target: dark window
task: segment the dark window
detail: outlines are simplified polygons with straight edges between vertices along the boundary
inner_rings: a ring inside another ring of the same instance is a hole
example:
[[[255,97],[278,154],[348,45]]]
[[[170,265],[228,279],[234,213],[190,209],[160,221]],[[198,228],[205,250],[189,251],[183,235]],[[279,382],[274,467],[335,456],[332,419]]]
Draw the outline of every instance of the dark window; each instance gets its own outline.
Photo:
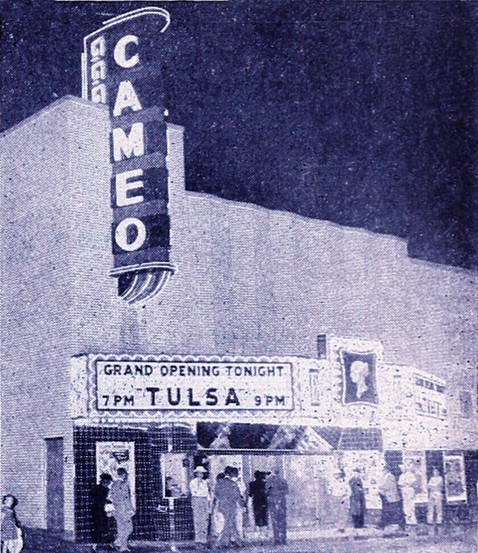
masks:
[[[461,391],[459,396],[461,417],[470,418],[472,413],[472,400],[471,393],[467,391]]]

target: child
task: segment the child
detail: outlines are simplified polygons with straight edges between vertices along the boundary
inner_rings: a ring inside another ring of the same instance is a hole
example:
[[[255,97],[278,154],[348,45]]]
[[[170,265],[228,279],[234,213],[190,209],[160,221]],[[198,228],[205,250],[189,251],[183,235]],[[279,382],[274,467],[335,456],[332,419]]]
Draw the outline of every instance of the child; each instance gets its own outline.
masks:
[[[20,553],[23,548],[23,538],[20,524],[16,516],[15,507],[19,501],[11,494],[6,494],[3,498],[1,529],[2,545],[2,553]]]

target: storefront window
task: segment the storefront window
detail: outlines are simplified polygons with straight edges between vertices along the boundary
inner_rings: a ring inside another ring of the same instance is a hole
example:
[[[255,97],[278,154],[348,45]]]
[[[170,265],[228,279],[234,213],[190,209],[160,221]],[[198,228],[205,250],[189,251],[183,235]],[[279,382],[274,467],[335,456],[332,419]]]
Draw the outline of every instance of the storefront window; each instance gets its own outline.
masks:
[[[470,418],[472,414],[472,402],[471,393],[467,391],[461,391],[459,396],[461,416],[465,418]]]
[[[416,488],[415,503],[426,503],[428,499],[426,463],[425,451],[403,451],[403,464],[414,473],[416,480],[415,484]]]
[[[446,454],[444,455],[445,481],[445,488],[446,498],[448,502],[463,501],[467,501],[467,495],[465,479],[465,471],[463,455]]]
[[[309,369],[309,375],[310,397],[311,405],[320,405],[320,386],[319,371],[316,369]]]

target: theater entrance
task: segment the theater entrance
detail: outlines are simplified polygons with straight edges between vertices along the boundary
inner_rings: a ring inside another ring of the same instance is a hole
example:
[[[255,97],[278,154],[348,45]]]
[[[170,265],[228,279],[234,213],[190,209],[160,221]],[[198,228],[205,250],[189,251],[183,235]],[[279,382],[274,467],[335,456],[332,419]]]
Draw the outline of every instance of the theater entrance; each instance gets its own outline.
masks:
[[[334,473],[335,461],[332,454],[299,454],[288,452],[275,452],[271,454],[259,454],[254,452],[239,454],[210,454],[209,459],[211,478],[211,483],[214,487],[215,477],[223,471],[226,466],[236,466],[240,471],[241,478],[247,491],[250,482],[254,480],[254,472],[259,471],[269,473],[278,470],[280,475],[287,480],[289,491],[287,502],[287,526],[290,531],[311,531],[322,527],[329,522],[327,515],[327,494],[328,484]],[[254,518],[251,501],[249,500],[244,523],[246,534],[253,534],[255,529]]]

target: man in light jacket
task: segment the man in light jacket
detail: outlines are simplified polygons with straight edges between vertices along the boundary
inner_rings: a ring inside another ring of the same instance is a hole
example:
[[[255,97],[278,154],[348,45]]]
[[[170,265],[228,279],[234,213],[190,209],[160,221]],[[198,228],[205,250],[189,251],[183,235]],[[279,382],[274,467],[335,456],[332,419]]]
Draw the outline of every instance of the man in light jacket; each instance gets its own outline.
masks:
[[[199,546],[207,546],[210,505],[211,500],[209,483],[206,478],[207,470],[202,466],[197,466],[193,472],[194,476],[189,485],[191,496],[195,537],[195,541]]]
[[[383,529],[390,525],[397,524],[401,530],[405,530],[405,520],[403,512],[401,497],[399,491],[396,477],[393,475],[389,466],[385,465],[382,478],[379,484],[379,492],[382,502],[382,515],[379,527]]]

